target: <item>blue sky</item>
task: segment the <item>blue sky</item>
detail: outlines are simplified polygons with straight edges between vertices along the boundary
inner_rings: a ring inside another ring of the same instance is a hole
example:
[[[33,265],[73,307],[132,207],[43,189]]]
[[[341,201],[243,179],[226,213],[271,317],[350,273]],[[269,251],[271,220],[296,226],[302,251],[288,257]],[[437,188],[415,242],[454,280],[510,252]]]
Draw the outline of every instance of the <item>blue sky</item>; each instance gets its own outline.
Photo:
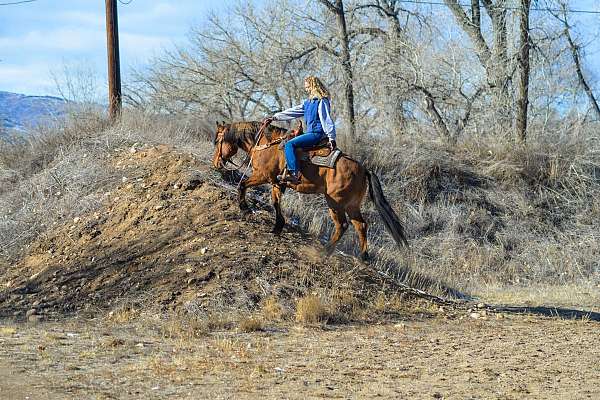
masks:
[[[94,72],[103,84],[106,79],[106,48],[104,0],[38,0],[32,3],[0,7],[0,90],[36,95],[57,94],[50,72],[59,71],[66,65],[76,64]],[[142,66],[154,55],[176,44],[185,43],[187,34],[191,26],[201,24],[212,11],[219,12],[236,4],[238,0],[133,0],[129,5],[119,3],[119,20],[122,73],[125,80],[131,66]],[[600,30],[600,15],[582,15],[573,20],[586,39],[594,41],[588,49],[589,70],[597,76],[600,69],[600,41],[597,35]],[[570,0],[570,6],[575,9],[600,10],[600,0]],[[0,0],[2,4],[12,0]]]
[[[32,3],[0,7],[0,90],[36,95],[56,94],[56,89],[50,71],[60,71],[64,65],[76,65],[96,73],[102,83],[105,79],[106,61],[105,0],[39,0]],[[184,43],[190,27],[205,20],[211,11],[219,11],[235,5],[235,0],[187,0],[167,1],[133,0],[129,5],[118,3],[122,72],[125,76],[129,67],[142,65],[155,54],[178,43]],[[11,0],[0,0],[1,4]]]

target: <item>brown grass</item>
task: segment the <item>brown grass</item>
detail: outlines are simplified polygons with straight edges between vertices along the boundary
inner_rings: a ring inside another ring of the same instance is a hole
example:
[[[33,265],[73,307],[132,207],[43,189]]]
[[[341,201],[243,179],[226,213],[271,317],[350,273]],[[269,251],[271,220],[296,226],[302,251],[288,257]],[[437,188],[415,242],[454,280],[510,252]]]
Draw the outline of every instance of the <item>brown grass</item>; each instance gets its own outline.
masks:
[[[260,307],[260,313],[262,317],[267,321],[280,321],[284,318],[285,312],[283,307],[275,296],[268,296],[262,303]]]
[[[558,137],[537,137],[532,133],[529,143],[523,147],[494,137],[470,137],[453,147],[420,135],[371,139],[369,146],[356,146],[352,153],[380,176],[386,196],[404,223],[411,243],[411,250],[397,251],[370,202],[365,202],[364,213],[369,224],[370,253],[375,256],[373,266],[413,286],[448,294],[448,287],[475,294],[484,294],[487,287],[506,288],[547,287],[557,286],[582,287],[599,284],[600,230],[600,158],[597,144],[585,133]],[[111,127],[98,115],[80,116],[60,126],[45,128],[25,139],[0,142],[0,270],[7,268],[24,253],[31,242],[49,229],[100,207],[107,193],[121,183],[122,174],[110,161],[116,150],[126,151],[158,143],[169,143],[194,152],[197,157],[208,162],[211,156],[210,129],[204,122],[187,117],[166,117],[126,111],[121,122]],[[318,196],[304,196],[288,191],[283,199],[288,221],[293,218],[303,228],[320,238],[330,236],[333,230],[324,200]],[[286,309],[275,298],[260,304],[261,317],[266,321],[286,319]],[[355,306],[351,299],[336,301],[333,297],[330,312],[351,316]],[[349,229],[337,248],[352,255],[357,251],[354,229]],[[223,325],[205,321],[206,330],[211,331]],[[270,202],[266,193],[262,200]]]
[[[243,318],[239,323],[239,329],[241,332],[248,333],[264,330],[264,325],[263,320],[258,317],[254,316],[247,318]]]
[[[319,324],[327,322],[329,315],[327,308],[324,304],[320,297],[310,294],[301,298],[297,301],[295,319],[297,323],[309,325],[314,324]]]

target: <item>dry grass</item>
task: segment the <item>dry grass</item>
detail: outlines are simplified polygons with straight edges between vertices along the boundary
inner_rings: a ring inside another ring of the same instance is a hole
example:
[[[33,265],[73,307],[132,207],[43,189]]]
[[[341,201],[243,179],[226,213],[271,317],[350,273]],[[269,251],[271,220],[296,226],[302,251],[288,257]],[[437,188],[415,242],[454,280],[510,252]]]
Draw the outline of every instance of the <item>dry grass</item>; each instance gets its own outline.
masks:
[[[130,323],[140,318],[141,314],[141,310],[136,308],[130,307],[121,307],[108,313],[107,318],[109,321],[115,324],[123,324]]]
[[[476,295],[484,295],[488,286],[525,288],[531,285],[583,287],[600,283],[600,269],[597,261],[600,254],[600,208],[596,199],[600,197],[600,150],[589,132],[578,136],[532,139],[527,146],[521,146],[491,137],[469,139],[453,147],[420,137],[388,138],[373,138],[368,148],[356,149],[362,160],[381,177],[385,194],[405,225],[411,244],[411,250],[397,250],[369,202],[365,204],[364,213],[369,224],[369,242],[375,258],[374,266],[410,285],[441,294],[450,294],[449,288]],[[318,237],[329,237],[333,231],[323,199],[286,193],[284,208],[289,216]],[[337,248],[351,254],[356,254],[356,234],[350,228]]]
[[[284,318],[285,314],[285,310],[281,304],[275,296],[268,296],[262,303],[260,307],[260,313],[263,319],[267,321],[280,321]]]
[[[329,313],[327,308],[320,297],[310,294],[301,298],[297,301],[295,319],[298,323],[308,325],[326,323],[329,317]]]
[[[98,208],[105,199],[105,194],[120,183],[121,177],[118,169],[111,165],[112,156],[116,150],[162,143],[176,144],[191,151],[205,150],[201,154],[207,154],[209,130],[203,122],[187,118],[180,119],[153,116],[131,111],[124,113],[122,121],[111,127],[102,116],[95,114],[76,115],[59,125],[40,128],[26,136],[0,141],[0,257],[9,260],[15,260],[25,250],[28,243],[51,227]]]
[[[1,326],[0,329],[0,336],[12,335],[16,334],[17,330],[15,327],[9,326]]]
[[[172,339],[178,339],[186,341],[198,338],[204,337],[213,332],[227,330],[231,329],[234,325],[235,318],[231,315],[210,313],[212,314],[200,317],[184,314],[168,316],[165,320],[159,321],[158,327],[165,337]]]
[[[380,176],[386,196],[403,221],[411,243],[411,250],[397,250],[369,201],[365,204],[364,213],[369,224],[370,253],[376,257],[372,266],[411,285],[442,294],[452,294],[452,289],[484,296],[488,287],[503,288],[550,287],[555,284],[582,287],[600,284],[600,205],[600,153],[593,131],[561,137],[532,137],[527,146],[520,146],[492,137],[471,137],[452,147],[419,135],[399,137],[369,138],[369,146],[346,143],[345,147]],[[192,152],[207,163],[211,156],[210,129],[205,123],[183,116],[174,117],[154,116],[127,111],[120,123],[110,127],[102,117],[88,115],[73,119],[62,126],[47,128],[25,139],[0,142],[0,270],[18,258],[32,241],[52,227],[98,208],[122,177],[118,168],[109,162],[116,150],[168,142]],[[322,196],[302,196],[288,190],[282,203],[288,218],[321,239],[330,236],[333,230]],[[260,305],[261,319],[279,322],[287,317],[285,308],[273,297]],[[332,295],[330,311],[349,318],[357,308],[352,299],[336,299]],[[356,235],[351,228],[338,245],[339,250],[352,254],[356,253]],[[206,332],[223,325],[205,320]]]
[[[243,318],[239,323],[239,331],[246,333],[249,333],[264,330],[264,324],[263,320],[258,317],[254,316],[247,318]]]

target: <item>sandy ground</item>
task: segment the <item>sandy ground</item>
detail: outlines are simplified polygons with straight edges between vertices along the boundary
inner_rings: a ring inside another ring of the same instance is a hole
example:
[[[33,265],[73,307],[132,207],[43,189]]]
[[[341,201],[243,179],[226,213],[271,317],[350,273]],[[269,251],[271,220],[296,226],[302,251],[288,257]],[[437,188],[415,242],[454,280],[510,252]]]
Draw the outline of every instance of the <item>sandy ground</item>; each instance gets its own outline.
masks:
[[[398,322],[381,325],[307,327],[277,325],[260,332],[242,333],[231,331],[215,332],[196,338],[177,336],[166,337],[164,329],[155,329],[150,323],[138,321],[117,324],[103,320],[77,320],[0,326],[0,399],[167,399],[311,398],[538,399],[600,399],[600,344],[597,321],[566,320],[520,316],[492,317],[487,319],[448,319],[439,318]]]

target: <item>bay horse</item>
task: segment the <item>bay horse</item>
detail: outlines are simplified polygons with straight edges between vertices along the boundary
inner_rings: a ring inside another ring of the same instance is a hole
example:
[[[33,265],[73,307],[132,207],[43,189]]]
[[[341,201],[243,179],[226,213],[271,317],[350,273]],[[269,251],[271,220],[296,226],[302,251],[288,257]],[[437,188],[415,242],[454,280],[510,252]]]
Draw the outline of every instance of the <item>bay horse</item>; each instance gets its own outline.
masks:
[[[384,196],[378,177],[357,161],[344,154],[339,157],[334,168],[321,167],[307,162],[301,162],[301,182],[296,185],[287,183],[281,184],[276,177],[284,172],[286,165],[284,153],[278,146],[289,134],[287,130],[276,126],[262,124],[258,121],[251,122],[217,123],[214,140],[215,150],[212,163],[217,170],[223,169],[240,148],[251,157],[252,175],[241,181],[238,188],[239,207],[244,212],[250,211],[246,199],[246,192],[248,188],[265,184],[272,185],[272,200],[276,216],[273,232],[279,234],[286,223],[281,211],[280,201],[287,185],[297,192],[310,194],[319,193],[324,195],[335,227],[335,231],[326,247],[327,253],[332,254],[336,244],[348,228],[347,215],[358,234],[361,260],[367,259],[367,225],[361,213],[361,204],[367,191],[387,229],[399,247],[408,245],[404,231],[398,217]]]

